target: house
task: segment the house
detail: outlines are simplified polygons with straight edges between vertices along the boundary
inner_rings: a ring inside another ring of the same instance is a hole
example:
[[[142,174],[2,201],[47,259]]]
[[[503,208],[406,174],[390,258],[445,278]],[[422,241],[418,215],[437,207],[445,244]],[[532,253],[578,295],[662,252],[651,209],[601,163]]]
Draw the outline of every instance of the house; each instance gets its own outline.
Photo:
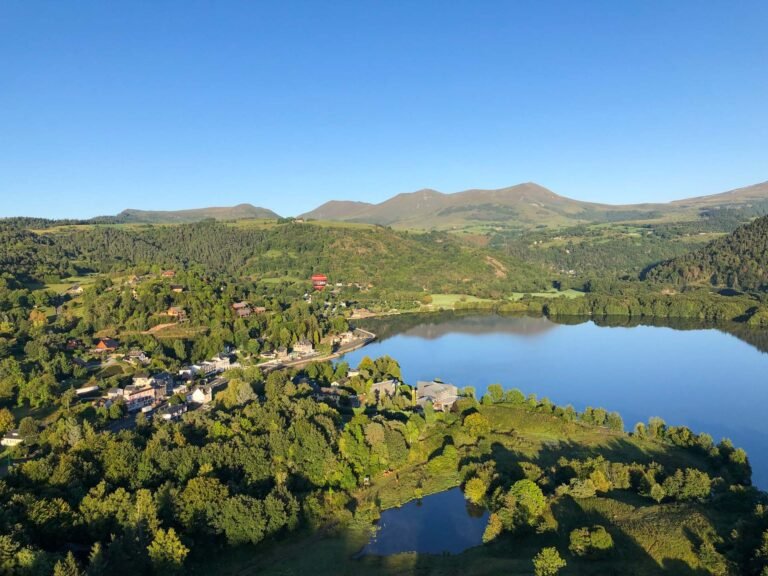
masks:
[[[166,312],[166,315],[176,318],[179,322],[186,321],[186,312],[183,308],[175,306],[170,306]]]
[[[201,371],[201,367],[198,365],[193,365],[189,366],[184,366],[178,371],[178,375],[182,378],[186,380],[191,380]]]
[[[277,357],[277,353],[273,350],[268,350],[270,351],[263,351],[258,354],[262,358],[270,360],[274,359]]]
[[[330,387],[321,387],[314,392],[313,396],[315,400],[325,402],[337,407],[344,406],[348,406],[353,408],[357,408],[361,406],[360,398],[355,394],[351,394],[346,390],[337,386],[332,386]]]
[[[262,314],[266,312],[266,307],[262,306],[258,306],[252,308],[253,313],[258,314]]]
[[[458,398],[458,388],[453,385],[435,381],[430,382],[418,381],[416,389],[416,401],[419,406],[423,408],[426,403],[430,402],[435,410],[445,412],[450,411]]]
[[[202,405],[210,403],[214,396],[214,391],[216,387],[212,384],[205,384],[207,385],[194,386],[187,395],[187,401],[193,403]]]
[[[305,338],[293,345],[293,352],[300,355],[309,355],[314,353],[314,347],[311,341]]]
[[[288,358],[288,351],[286,347],[284,346],[280,346],[276,351],[276,359],[279,360],[284,360]]]
[[[23,443],[24,439],[18,430],[12,430],[7,432],[0,441],[0,445],[8,447],[13,447]]]
[[[247,318],[252,314],[252,310],[248,302],[242,301],[232,304],[232,308],[234,311],[236,316],[240,318]]]
[[[252,313],[252,309],[251,308],[247,306],[243,308],[239,308],[235,310],[235,313],[238,318],[246,318],[250,317]]]
[[[181,285],[175,284],[170,285],[170,290],[175,293],[183,293],[185,288]]]
[[[355,332],[351,331],[347,331],[338,335],[338,340],[339,344],[343,346],[352,342],[356,340]]]
[[[238,367],[238,363],[233,363],[228,355],[224,354],[219,354],[213,358],[200,363],[199,368],[199,372],[206,375],[223,372],[231,368]]]
[[[313,394],[314,400],[326,402],[338,407],[341,397],[345,394],[339,387],[321,387]]]
[[[381,399],[385,396],[392,397],[396,394],[398,380],[391,379],[380,382],[376,382],[372,384],[369,392],[372,399],[376,401]]]
[[[119,344],[116,340],[109,338],[103,338],[98,341],[94,350],[99,353],[106,352],[113,352],[118,348]]]
[[[178,395],[186,397],[188,390],[188,386],[184,383],[178,383],[180,384],[175,384],[171,390],[172,395]]]
[[[127,411],[132,412],[140,409],[145,406],[150,405],[155,401],[155,390],[151,385],[145,386],[140,386],[132,384],[125,387],[123,390],[122,396],[125,402]]]
[[[76,338],[69,338],[67,341],[65,346],[68,351],[76,350],[82,347],[82,341]]]
[[[77,284],[74,284],[68,288],[65,293],[68,295],[72,296],[76,296],[82,294],[84,290],[81,285]]]
[[[165,278],[171,278],[175,277],[175,271],[173,270],[164,270],[166,271],[162,271],[161,276]]]
[[[187,405],[183,403],[173,405],[169,405],[165,407],[158,411],[158,415],[164,420],[168,421],[175,420],[179,418],[188,411]]]
[[[134,349],[125,355],[124,359],[128,362],[135,365],[147,365],[150,363],[150,359],[142,350]]]
[[[154,382],[152,377],[147,376],[143,375],[134,376],[132,380],[133,385],[138,388],[145,388],[151,386]]]
[[[157,387],[164,386],[168,395],[172,394],[173,390],[176,385],[174,377],[170,373],[166,372],[161,372],[153,376],[154,384]]]
[[[77,396],[84,396],[92,394],[100,390],[99,386],[95,385],[86,386],[82,387],[76,389],[75,392]]]

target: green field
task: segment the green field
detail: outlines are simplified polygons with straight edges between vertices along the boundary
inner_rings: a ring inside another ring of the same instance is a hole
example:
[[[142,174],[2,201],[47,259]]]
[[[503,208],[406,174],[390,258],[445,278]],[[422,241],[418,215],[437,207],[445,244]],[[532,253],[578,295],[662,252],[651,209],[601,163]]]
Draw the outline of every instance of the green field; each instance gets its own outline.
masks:
[[[437,308],[452,308],[459,302],[465,303],[480,302],[491,302],[491,300],[479,298],[474,296],[463,294],[431,294],[432,302],[432,307]]]
[[[562,291],[552,290],[541,292],[534,292],[528,293],[514,292],[508,299],[515,301],[521,300],[523,297],[528,296],[538,298],[564,298],[571,299],[584,297],[584,292],[571,289]]]

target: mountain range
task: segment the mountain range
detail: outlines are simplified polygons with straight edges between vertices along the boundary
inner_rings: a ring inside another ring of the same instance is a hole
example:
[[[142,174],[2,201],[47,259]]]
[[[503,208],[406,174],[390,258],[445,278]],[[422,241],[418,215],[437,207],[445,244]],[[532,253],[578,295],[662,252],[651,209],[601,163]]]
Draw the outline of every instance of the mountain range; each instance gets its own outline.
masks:
[[[124,210],[114,217],[107,217],[119,223],[184,223],[200,221],[208,219],[225,220],[254,219],[276,219],[281,216],[270,210],[245,203],[230,207],[212,207],[171,211],[153,211],[134,209],[128,209]]]
[[[332,200],[298,217],[306,219],[367,223],[403,229],[443,230],[501,226],[521,229],[562,227],[582,224],[626,221],[669,222],[691,220],[719,213],[737,214],[741,219],[768,214],[768,181],[723,193],[662,203],[615,205],[580,201],[559,195],[535,183],[525,183],[499,189],[474,189],[453,193],[444,193],[431,189],[399,194],[378,204],[356,201]],[[116,216],[106,217],[109,221],[123,223],[179,223],[205,220],[276,219],[281,217],[271,210],[246,204],[230,207],[214,207],[173,211],[154,211],[127,209]]]
[[[330,201],[300,217],[307,218],[379,224],[398,228],[439,229],[463,228],[480,225],[511,225],[523,228],[550,227],[591,223],[622,221],[680,220],[693,219],[716,210],[725,209],[753,209],[759,213],[768,212],[768,182],[719,194],[692,198],[666,203],[654,203],[623,205],[614,205],[585,202],[561,196],[535,183],[525,183],[505,188],[488,190],[476,189],[449,194],[430,189],[400,194],[378,204],[347,201]]]

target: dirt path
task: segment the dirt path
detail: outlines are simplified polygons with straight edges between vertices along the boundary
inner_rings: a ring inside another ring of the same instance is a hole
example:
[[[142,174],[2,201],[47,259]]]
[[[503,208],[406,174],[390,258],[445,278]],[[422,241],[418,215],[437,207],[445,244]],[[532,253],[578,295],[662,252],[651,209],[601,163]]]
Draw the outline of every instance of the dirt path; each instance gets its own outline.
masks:
[[[507,268],[500,262],[494,258],[490,256],[486,256],[485,260],[494,270],[495,276],[498,278],[507,278]]]

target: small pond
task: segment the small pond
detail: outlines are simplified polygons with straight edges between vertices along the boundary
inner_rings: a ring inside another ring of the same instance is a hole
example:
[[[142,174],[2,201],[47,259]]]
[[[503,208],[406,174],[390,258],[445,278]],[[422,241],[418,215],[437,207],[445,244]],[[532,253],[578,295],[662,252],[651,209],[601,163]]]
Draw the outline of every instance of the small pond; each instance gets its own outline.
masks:
[[[383,511],[379,520],[377,532],[359,554],[384,556],[405,552],[417,552],[423,554],[459,553],[467,549],[481,544],[488,517],[487,510],[472,505],[466,501],[459,487],[427,496],[419,500],[414,500],[400,507]]]

